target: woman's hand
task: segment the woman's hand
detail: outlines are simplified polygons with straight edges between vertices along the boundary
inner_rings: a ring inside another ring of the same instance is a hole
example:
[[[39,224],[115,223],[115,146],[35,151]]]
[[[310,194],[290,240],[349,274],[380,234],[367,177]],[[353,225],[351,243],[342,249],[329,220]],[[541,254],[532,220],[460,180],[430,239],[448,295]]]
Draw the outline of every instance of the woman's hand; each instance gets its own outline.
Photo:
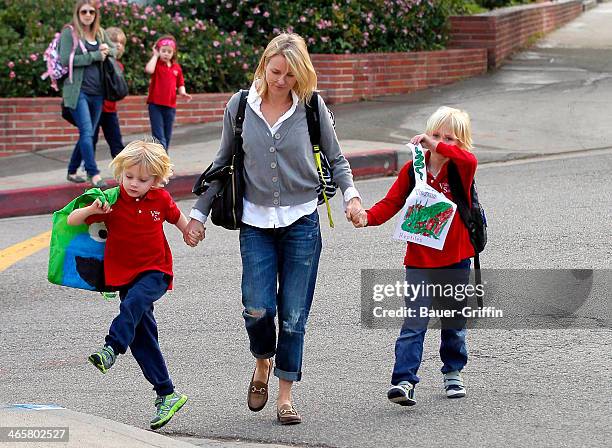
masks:
[[[362,228],[367,226],[368,222],[367,217],[367,213],[366,211],[362,209],[358,214],[352,221],[353,224],[355,228]]]
[[[425,133],[422,134],[419,134],[413,137],[410,141],[413,145],[421,144],[427,149],[434,153],[439,141]]]
[[[364,210],[361,204],[361,200],[359,197],[355,197],[350,199],[347,205],[345,213],[347,220],[354,223],[357,218],[358,220],[359,214]]]
[[[104,59],[108,56],[110,49],[110,48],[107,44],[103,43],[99,45],[99,50],[102,56],[102,60],[106,60]]]
[[[204,224],[197,220],[192,218],[189,222],[184,230],[183,234],[184,240],[187,244],[193,247],[200,241],[204,240],[205,236],[205,228]]]

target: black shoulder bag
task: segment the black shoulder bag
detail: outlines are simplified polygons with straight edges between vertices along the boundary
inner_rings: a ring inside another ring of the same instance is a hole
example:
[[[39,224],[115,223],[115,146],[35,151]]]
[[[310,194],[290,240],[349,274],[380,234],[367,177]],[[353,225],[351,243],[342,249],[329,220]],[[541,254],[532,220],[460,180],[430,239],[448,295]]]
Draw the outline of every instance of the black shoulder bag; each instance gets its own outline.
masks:
[[[110,101],[120,101],[128,95],[128,86],[123,74],[117,65],[113,57],[107,56],[102,63],[102,75],[104,87],[104,99]]]
[[[191,191],[198,196],[207,190],[211,182],[217,180],[222,183],[221,188],[212,200],[210,216],[213,224],[232,230],[240,229],[243,207],[244,186],[243,159],[243,143],[242,134],[248,91],[242,89],[238,110],[235,118],[234,135],[234,144],[229,165],[221,166],[214,169],[212,163],[200,176]]]

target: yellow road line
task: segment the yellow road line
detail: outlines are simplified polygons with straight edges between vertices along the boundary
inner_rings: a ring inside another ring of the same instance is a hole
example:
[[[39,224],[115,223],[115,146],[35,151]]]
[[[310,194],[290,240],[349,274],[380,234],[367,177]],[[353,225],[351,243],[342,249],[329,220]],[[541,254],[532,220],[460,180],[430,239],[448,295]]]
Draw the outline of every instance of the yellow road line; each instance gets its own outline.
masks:
[[[0,272],[2,272],[17,262],[49,246],[50,242],[51,230],[16,244],[0,251]]]

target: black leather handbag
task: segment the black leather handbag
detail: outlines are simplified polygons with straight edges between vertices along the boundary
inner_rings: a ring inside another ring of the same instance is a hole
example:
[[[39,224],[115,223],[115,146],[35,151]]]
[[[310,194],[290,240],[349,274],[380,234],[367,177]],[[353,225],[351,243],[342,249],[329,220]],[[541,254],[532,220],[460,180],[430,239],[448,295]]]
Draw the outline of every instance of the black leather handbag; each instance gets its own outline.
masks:
[[[102,64],[102,73],[104,88],[104,99],[110,101],[120,101],[128,95],[128,86],[122,72],[118,66],[114,58],[109,56],[105,58]]]
[[[242,90],[237,114],[235,119],[234,136],[234,145],[229,165],[221,166],[214,169],[212,163],[200,176],[191,191],[198,196],[205,192],[213,181],[220,181],[222,184],[221,188],[212,200],[210,216],[212,223],[230,230],[240,229],[243,207],[244,185],[242,135],[242,128],[244,120],[248,91]]]

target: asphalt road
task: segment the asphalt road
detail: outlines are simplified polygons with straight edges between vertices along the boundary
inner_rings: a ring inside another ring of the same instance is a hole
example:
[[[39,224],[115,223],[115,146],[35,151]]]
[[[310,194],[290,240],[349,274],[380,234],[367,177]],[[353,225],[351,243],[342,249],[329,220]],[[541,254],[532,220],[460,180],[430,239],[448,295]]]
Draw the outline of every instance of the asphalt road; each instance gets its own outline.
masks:
[[[210,227],[206,241],[194,250],[184,245],[178,232],[171,226],[166,230],[175,258],[175,290],[167,294],[156,308],[161,344],[177,389],[189,395],[191,400],[163,431],[173,437],[233,439],[328,447],[479,446],[607,446],[611,437],[609,372],[612,335],[610,328],[586,329],[472,330],[469,335],[470,360],[465,370],[468,398],[450,401],[443,394],[437,349],[440,334],[434,330],[428,332],[415,408],[404,408],[390,404],[385,397],[393,361],[393,348],[398,329],[368,330],[360,325],[360,269],[401,268],[404,250],[402,244],[390,240],[394,219],[382,227],[356,230],[343,221],[340,200],[333,200],[337,229],[323,228],[324,247],[318,284],[307,335],[303,382],[295,388],[295,403],[305,419],[302,425],[283,428],[276,424],[273,401],[259,414],[249,412],[244,401],[253,366],[240,312],[240,263],[237,233]],[[89,353],[100,345],[117,308],[117,302],[106,303],[99,295],[52,285],[46,281],[47,251],[41,251],[0,273],[0,341],[0,403],[51,403],[144,428],[153,412],[154,394],[130,355],[122,357],[105,377],[85,361]],[[481,199],[489,215],[489,243],[482,258],[483,268],[560,268],[611,269],[612,253],[610,231],[612,185],[609,181],[612,153],[587,153],[582,157],[483,167],[477,174]],[[5,247],[50,229],[50,216],[1,220],[0,247]],[[384,195],[393,179],[387,178],[356,183],[368,206]],[[610,306],[609,288],[599,300]],[[191,201],[180,202],[181,209],[188,211]],[[277,383],[272,380],[271,395],[276,396]]]

